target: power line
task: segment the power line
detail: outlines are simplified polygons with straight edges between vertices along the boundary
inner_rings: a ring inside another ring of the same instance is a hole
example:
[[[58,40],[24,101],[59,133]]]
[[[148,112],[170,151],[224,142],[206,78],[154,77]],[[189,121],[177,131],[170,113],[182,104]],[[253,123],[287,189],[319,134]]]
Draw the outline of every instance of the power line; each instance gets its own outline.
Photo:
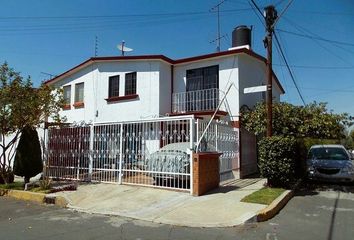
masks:
[[[346,63],[350,66],[353,66],[351,62],[349,62],[344,58],[340,55],[325,46],[319,42],[319,40],[313,38],[312,40],[318,45],[329,53],[336,57],[342,61]],[[296,29],[306,34],[310,34],[310,36],[314,36],[316,38],[321,38],[319,35],[315,34],[307,29],[285,18],[285,20],[292,24]],[[344,48],[343,47],[331,42],[329,43],[333,45],[335,45],[334,46],[343,50],[346,52],[353,52],[349,50]]]
[[[260,14],[262,17],[263,15],[263,13],[255,2],[254,0],[251,0],[252,3],[257,10]]]
[[[280,28],[276,29],[280,32],[281,32],[293,35],[302,37],[316,40],[323,41],[336,44],[351,46],[354,46],[354,44],[352,43],[345,42],[333,40],[328,39],[320,37],[318,37],[310,35],[304,34],[293,32],[287,30],[279,29]]]
[[[166,13],[161,13],[139,14],[132,14],[110,15],[94,15],[72,16],[18,16],[16,17],[12,16],[4,17],[0,17],[0,20],[25,20],[26,22],[29,20],[54,20],[59,19],[57,20],[70,19],[75,20],[86,19],[90,20],[95,19],[106,19],[116,18],[139,17],[158,17],[175,16],[198,15],[210,15],[210,11],[197,11],[193,12],[188,12]],[[245,11],[249,11],[252,9],[248,8],[242,8],[238,9],[220,10],[221,14],[222,13]]]
[[[292,10],[293,13],[309,14],[314,15],[312,14],[321,15],[337,15],[350,16],[354,16],[354,13],[346,12],[335,12],[321,11],[317,11],[301,10]]]
[[[266,28],[265,23],[264,23],[262,18],[261,18],[257,12],[256,8],[257,9],[259,10],[257,11],[261,13],[259,8],[258,7],[254,2],[253,0],[252,3],[249,1],[248,2],[249,4],[255,14],[263,26]],[[263,17],[262,13],[261,16]],[[253,2],[253,6],[252,4]]]
[[[291,70],[287,60],[281,46],[277,36],[275,32],[274,31],[274,36],[277,44],[279,48],[281,55],[284,61],[289,72],[291,78],[293,82],[295,87],[296,87],[298,93],[304,105],[306,105],[305,101],[296,82],[295,78]]]

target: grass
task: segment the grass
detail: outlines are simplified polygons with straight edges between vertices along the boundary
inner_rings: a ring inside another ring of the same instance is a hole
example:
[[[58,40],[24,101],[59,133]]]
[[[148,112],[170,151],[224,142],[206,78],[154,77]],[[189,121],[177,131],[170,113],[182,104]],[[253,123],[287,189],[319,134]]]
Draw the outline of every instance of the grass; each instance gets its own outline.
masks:
[[[286,190],[282,188],[271,188],[267,187],[259,190],[243,198],[241,201],[242,202],[254,203],[261,204],[269,205],[271,203]]]
[[[6,184],[0,184],[0,189],[18,190],[24,190],[24,183],[22,182],[12,182],[14,183]],[[28,190],[28,191],[40,193],[50,193],[50,190],[46,190],[41,188],[42,187],[30,187]]]
[[[0,188],[3,189],[21,190],[25,189],[24,188],[24,183],[22,182],[12,182],[14,183],[6,184],[0,184]]]

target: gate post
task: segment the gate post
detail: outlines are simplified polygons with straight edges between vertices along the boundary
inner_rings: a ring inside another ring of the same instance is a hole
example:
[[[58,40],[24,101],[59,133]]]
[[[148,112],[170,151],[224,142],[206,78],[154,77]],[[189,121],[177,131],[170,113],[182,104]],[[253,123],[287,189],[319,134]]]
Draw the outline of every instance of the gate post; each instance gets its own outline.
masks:
[[[121,123],[120,126],[120,137],[119,154],[119,161],[118,178],[118,183],[121,184],[122,184],[122,169],[123,153],[123,123]]]
[[[94,125],[93,123],[90,127],[90,131],[89,154],[89,168],[88,181],[92,181],[93,164],[93,156],[94,152],[93,154],[94,132]]]
[[[196,122],[194,118],[191,118],[190,121],[190,147],[189,152],[188,150],[190,157],[190,194],[193,194],[193,174],[193,156],[195,151],[194,150],[194,143],[195,139],[194,138],[198,136],[198,133],[194,134],[195,128],[197,133],[198,129],[198,127],[196,130]]]

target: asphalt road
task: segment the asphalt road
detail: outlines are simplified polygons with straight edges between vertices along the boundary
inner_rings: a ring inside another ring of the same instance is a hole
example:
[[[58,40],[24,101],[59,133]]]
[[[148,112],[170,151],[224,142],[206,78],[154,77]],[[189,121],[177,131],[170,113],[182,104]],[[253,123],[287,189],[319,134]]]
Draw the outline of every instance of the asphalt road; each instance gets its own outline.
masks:
[[[298,191],[296,195],[280,213],[272,219],[263,223],[252,223],[230,228],[188,228],[157,224],[118,217],[94,215],[82,213],[47,205],[41,205],[0,197],[0,240],[21,239],[37,239],[73,239],[77,240],[84,239],[135,239],[139,240],[148,239],[240,239],[262,239],[269,240],[284,239],[288,240],[309,239],[313,240],[320,239],[330,240],[335,239],[354,239],[354,186],[320,185],[321,186],[311,184]]]

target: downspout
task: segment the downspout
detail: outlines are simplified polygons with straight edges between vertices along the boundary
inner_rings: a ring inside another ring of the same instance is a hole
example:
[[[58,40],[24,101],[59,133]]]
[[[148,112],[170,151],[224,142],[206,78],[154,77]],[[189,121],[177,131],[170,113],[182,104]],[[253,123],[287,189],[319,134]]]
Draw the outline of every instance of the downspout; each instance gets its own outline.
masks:
[[[174,85],[174,65],[171,65],[170,72],[171,83],[171,87],[169,88],[171,88],[170,101],[171,108],[170,109],[171,114],[173,110],[173,101]]]

